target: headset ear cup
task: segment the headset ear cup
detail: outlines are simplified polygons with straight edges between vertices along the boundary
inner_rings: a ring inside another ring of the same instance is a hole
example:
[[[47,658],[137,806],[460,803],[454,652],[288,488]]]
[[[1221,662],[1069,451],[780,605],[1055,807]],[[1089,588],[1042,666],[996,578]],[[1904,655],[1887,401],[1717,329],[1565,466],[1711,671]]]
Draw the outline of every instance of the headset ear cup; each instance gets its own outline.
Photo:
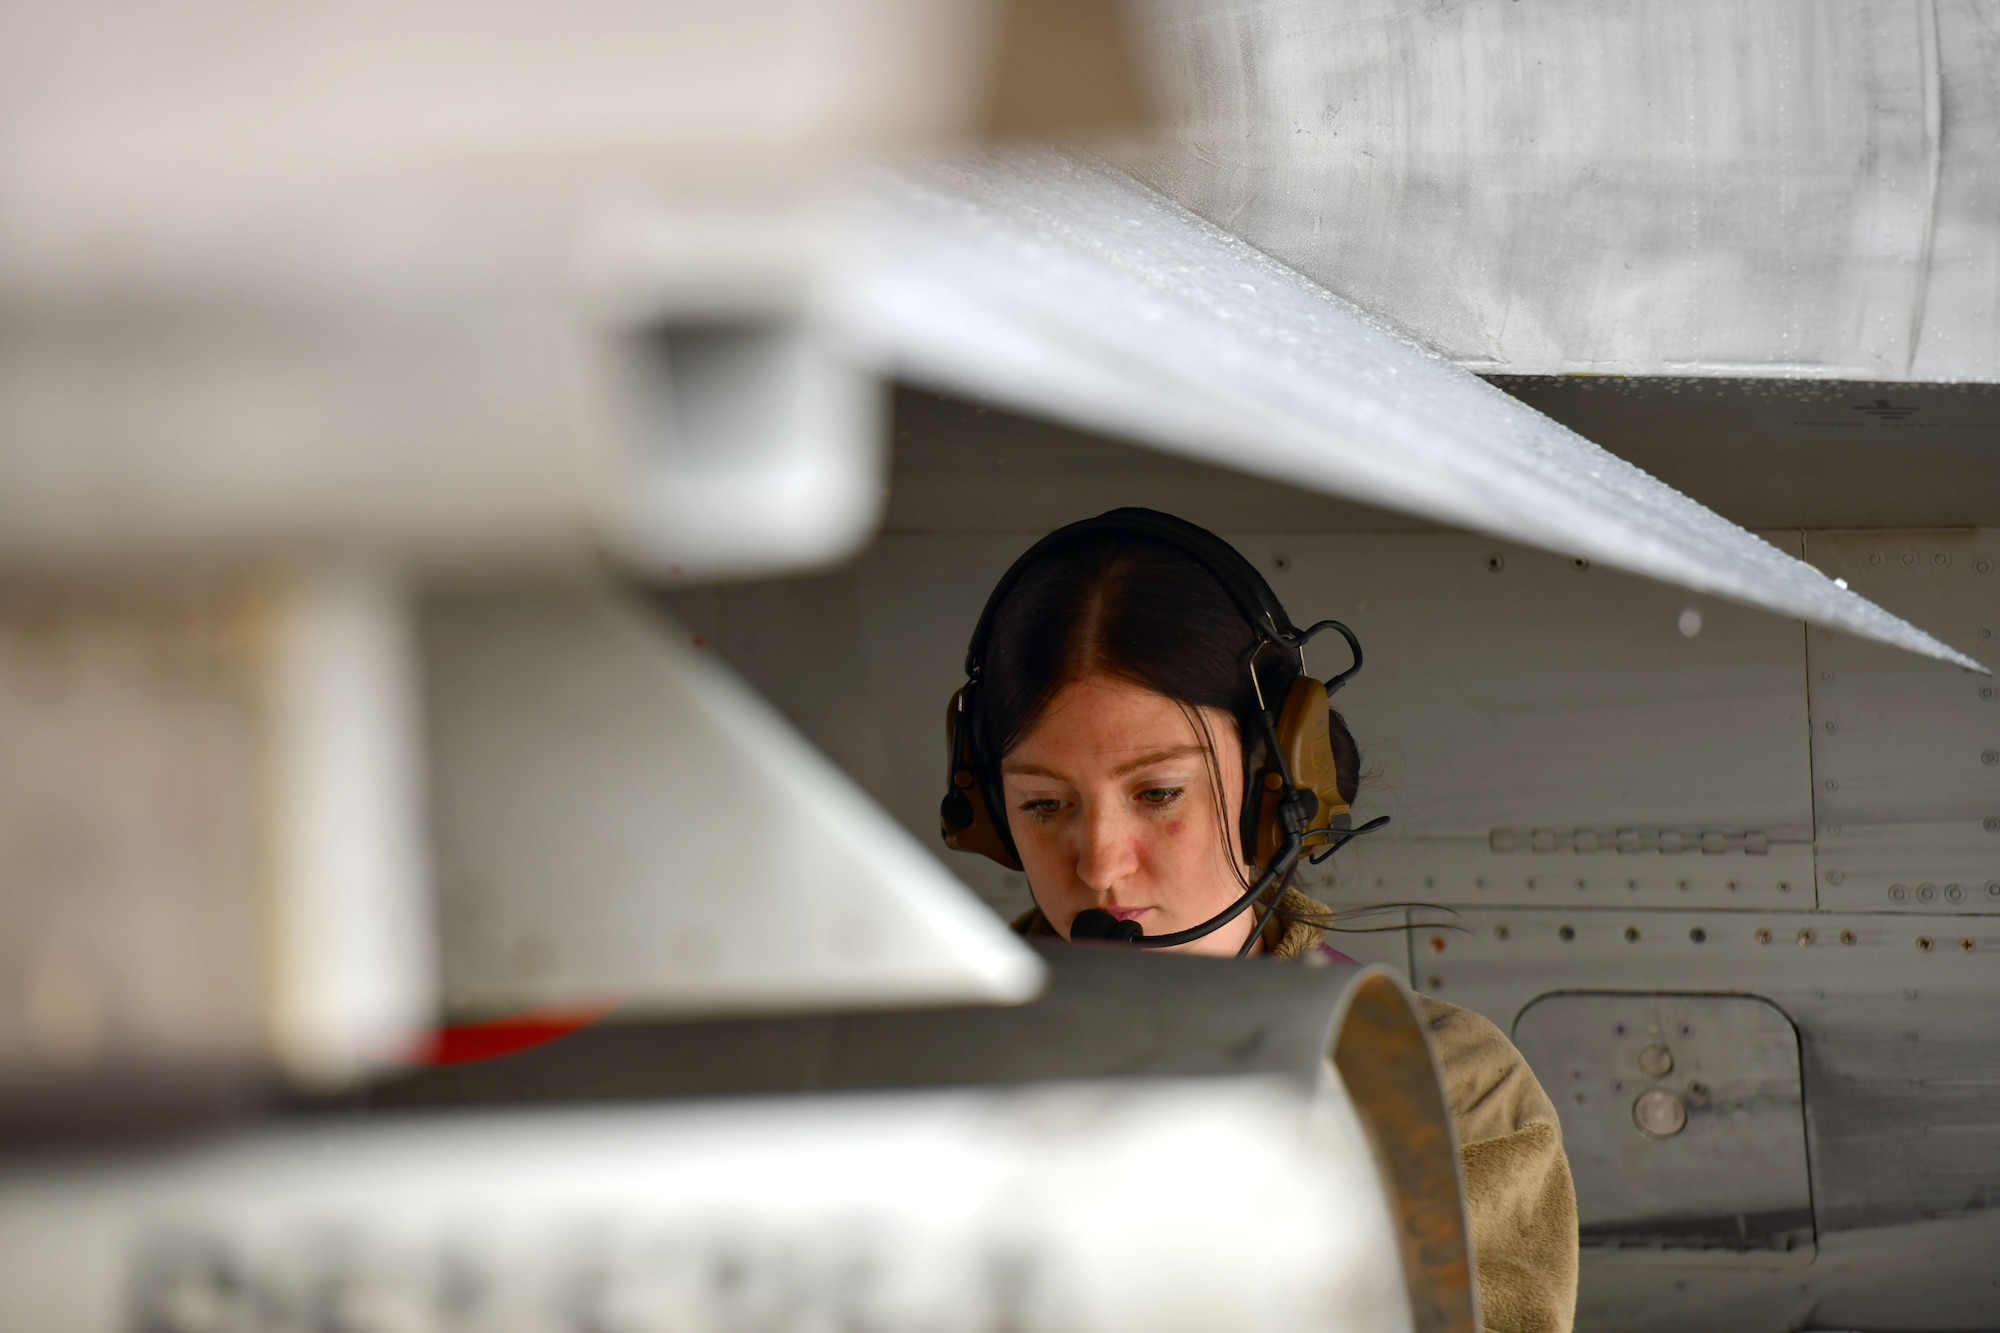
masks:
[[[984,855],[1009,869],[1019,871],[1023,867],[994,822],[961,731],[964,690],[955,693],[947,708],[946,727],[948,759],[947,790],[940,804],[940,829],[943,842],[952,849]]]
[[[1284,761],[1298,787],[1317,797],[1317,808],[1306,828],[1325,829],[1336,818],[1350,813],[1351,807],[1340,791],[1338,765],[1330,735],[1330,702],[1324,682],[1302,674],[1292,683],[1275,730]],[[1258,830],[1258,865],[1267,864],[1282,846],[1284,834],[1279,817],[1280,780],[1275,770],[1266,774]]]

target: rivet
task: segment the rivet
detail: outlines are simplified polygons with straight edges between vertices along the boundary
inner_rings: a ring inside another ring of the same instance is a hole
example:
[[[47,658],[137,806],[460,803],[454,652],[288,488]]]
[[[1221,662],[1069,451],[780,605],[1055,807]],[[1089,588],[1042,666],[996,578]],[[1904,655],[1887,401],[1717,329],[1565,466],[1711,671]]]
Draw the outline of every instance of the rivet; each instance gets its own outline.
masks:
[[[1947,899],[1955,903],[1963,900],[1964,892],[1960,885],[1952,883],[1946,886],[1944,891]]]
[[[1993,637],[1993,630],[1989,627],[1983,627],[1978,630],[1978,637],[1982,640],[1991,640]]]
[[[1989,881],[1986,886],[1986,892],[1989,897],[2000,898],[2000,880]]]
[[[1917,893],[1919,899],[1926,902],[1933,901],[1936,897],[1937,892],[1935,886],[1929,883],[1923,883],[1918,886]]]
[[[1834,885],[1840,885],[1844,880],[1844,873],[1836,869],[1826,871],[1826,879],[1829,884]]]
[[[1291,564],[1291,559],[1288,554],[1280,553],[1274,555],[1272,561],[1274,568],[1281,572],[1289,571]]]
[[[1888,891],[1888,896],[1893,900],[1899,902],[1907,900],[1908,896],[1908,889],[1903,884],[1892,884]]]
[[[1686,879],[1681,879],[1677,881],[1677,889],[1681,891],[1688,891],[1691,887],[1691,882]]]
[[[1933,554],[1932,560],[1935,565],[1941,567],[1948,566],[1951,559],[1949,552],[1939,551]]]
[[[1576,882],[1576,886],[1579,891],[1587,890],[1587,880],[1579,878]]]
[[[1559,939],[1566,941],[1574,940],[1575,934],[1574,928],[1568,925],[1564,925],[1559,928],[1558,933]]]
[[[1912,567],[1919,563],[1920,557],[1916,551],[1905,551],[1900,558],[1902,564],[1906,567]]]
[[[1671,1053],[1663,1046],[1656,1043],[1647,1045],[1638,1053],[1636,1063],[1641,1073],[1652,1079],[1662,1078],[1673,1071],[1674,1064]]]
[[[1641,1094],[1634,1103],[1632,1114],[1635,1125],[1650,1138],[1664,1139],[1674,1137],[1685,1128],[1688,1116],[1685,1103],[1674,1093],[1662,1088],[1652,1088]]]
[[[1926,936],[1919,936],[1916,942],[1919,951],[1928,952],[1932,951],[1934,944],[1931,938]]]
[[[1635,879],[1627,879],[1626,886],[1628,890],[1636,891],[1639,887],[1639,882]]]
[[[1733,879],[1726,882],[1726,887],[1729,892],[1735,892],[1739,891],[1739,882]]]
[[[1850,929],[1843,929],[1840,933],[1840,941],[1845,946],[1852,946],[1857,943],[1857,937],[1854,931]]]
[[[1772,932],[1768,929],[1764,928],[1760,928],[1755,931],[1754,938],[1759,945],[1769,945],[1772,941]]]
[[[1991,572],[1992,566],[1992,561],[1984,558],[1975,561],[1974,569],[1981,574],[1986,574]]]
[[[1830,720],[1823,724],[1823,730],[1829,734],[1837,733],[1839,728],[1837,722]]]
[[[1833,792],[1839,790],[1839,784],[1837,780],[1828,780],[1822,785],[1826,791]]]
[[[1993,817],[1989,816],[1982,821],[1982,826],[1986,832],[2000,832],[2000,817]]]
[[[1690,1024],[1683,1022],[1677,1025],[1676,1031],[1678,1036],[1685,1038],[1692,1035],[1692,1030]]]
[[[1831,683],[1834,679],[1834,673],[1827,671],[1822,671],[1819,676],[1820,680],[1825,683]]]
[[[1970,937],[1965,937],[1960,940],[1960,947],[1962,952],[1969,953],[1973,952],[1976,947],[1975,940]]]
[[[1426,990],[1430,992],[1435,992],[1441,990],[1442,986],[1442,978],[1436,974],[1430,974],[1426,980]]]
[[[1995,692],[1992,686],[1981,686],[1978,691],[1979,698],[1988,701],[1992,700],[1995,696]]]
[[[1508,926],[1504,924],[1499,924],[1494,927],[1493,932],[1495,939],[1504,941],[1510,938],[1510,931]]]
[[[1829,824],[1826,828],[1826,833],[1832,837],[1837,837],[1841,835],[1842,831],[1842,826],[1838,824]]]
[[[1791,887],[1788,881],[1779,881],[1777,885],[1778,890],[1782,893],[1790,893]]]
[[[1810,928],[1803,928],[1797,932],[1797,944],[1802,947],[1808,947],[1815,943],[1816,937],[1815,931]]]
[[[1573,567],[1579,572],[1586,571],[1590,568],[1590,563],[1588,559],[1583,557],[1577,557],[1572,560]]]
[[[1496,552],[1488,556],[1486,560],[1486,567],[1490,573],[1498,574],[1504,570],[1506,566],[1505,558]]]
[[[1636,943],[1640,938],[1640,931],[1635,927],[1627,927],[1624,932],[1624,936],[1627,942],[1632,943]]]
[[[1868,557],[1868,562],[1871,566],[1878,567],[1883,566],[1885,558],[1881,552],[1873,552]]]
[[[2000,750],[1988,749],[1981,753],[1981,762],[1988,766],[2000,765]]]
[[[1692,942],[1696,944],[1704,943],[1707,937],[1704,929],[1698,926],[1693,928],[1689,931],[1689,937]]]

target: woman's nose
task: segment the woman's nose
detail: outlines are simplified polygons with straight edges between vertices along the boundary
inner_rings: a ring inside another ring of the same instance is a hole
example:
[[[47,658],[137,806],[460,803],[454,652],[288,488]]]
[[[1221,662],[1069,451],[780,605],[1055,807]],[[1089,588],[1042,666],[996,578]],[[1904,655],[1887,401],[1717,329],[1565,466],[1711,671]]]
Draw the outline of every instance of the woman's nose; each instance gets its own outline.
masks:
[[[1081,844],[1078,849],[1076,872],[1078,879],[1085,885],[1100,892],[1111,892],[1136,872],[1139,862],[1135,839],[1129,821],[1120,818],[1115,811],[1098,806],[1086,811],[1081,827]]]

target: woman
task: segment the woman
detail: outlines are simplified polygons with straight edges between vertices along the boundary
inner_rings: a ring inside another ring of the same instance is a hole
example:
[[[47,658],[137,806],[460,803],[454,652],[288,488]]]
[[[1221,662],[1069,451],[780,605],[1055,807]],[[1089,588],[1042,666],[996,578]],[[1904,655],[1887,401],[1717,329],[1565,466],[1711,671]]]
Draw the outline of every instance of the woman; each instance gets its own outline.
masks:
[[[1325,944],[1329,909],[1287,884],[1296,859],[1337,846],[1359,783],[1359,753],[1347,728],[1303,671],[1302,640],[1253,566],[1207,531],[1150,510],[1120,510],[1065,528],[1034,546],[997,585],[968,652],[968,684],[951,705],[952,786],[943,810],[947,841],[1024,869],[1036,906],[1014,924],[1024,935],[1117,937],[1191,953],[1325,961],[1342,957]],[[1485,1323],[1494,1330],[1569,1330],[1576,1297],[1577,1230],[1574,1194],[1554,1108],[1511,1043],[1484,1017],[1419,996],[1457,1126]],[[1300,708],[1301,699],[1326,731],[1299,741]],[[1302,772],[1318,754],[1326,767],[1324,780]]]

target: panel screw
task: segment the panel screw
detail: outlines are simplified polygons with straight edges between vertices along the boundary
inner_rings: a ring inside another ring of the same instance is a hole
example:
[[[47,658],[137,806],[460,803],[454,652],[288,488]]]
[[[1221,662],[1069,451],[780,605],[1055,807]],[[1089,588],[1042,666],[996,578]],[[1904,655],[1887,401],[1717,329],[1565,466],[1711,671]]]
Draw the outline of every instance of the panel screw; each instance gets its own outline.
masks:
[[[1666,1089],[1652,1088],[1641,1094],[1634,1103],[1632,1115],[1635,1125],[1650,1138],[1659,1139],[1671,1138],[1683,1130],[1687,1122],[1687,1108],[1679,1097]]]
[[[1814,930],[1810,928],[1802,928],[1797,935],[1798,946],[1805,947],[1811,946],[1816,941],[1816,935]]]
[[[1558,933],[1559,939],[1566,941],[1570,941],[1574,939],[1575,935],[1574,929],[1568,925],[1564,925],[1559,928]]]
[[[1975,940],[1970,937],[1965,937],[1960,940],[1960,947],[1963,952],[1970,953],[1974,951],[1976,947]]]
[[[1572,560],[1573,567],[1580,572],[1587,571],[1590,567],[1590,563],[1588,559],[1583,557],[1577,557]]]
[[[1840,941],[1845,946],[1854,946],[1857,942],[1857,937],[1854,931],[1850,929],[1843,929],[1840,934]]]
[[[1498,574],[1504,570],[1506,566],[1505,558],[1497,553],[1489,554],[1486,560],[1486,567],[1490,573]]]
[[[1274,568],[1280,572],[1287,572],[1291,567],[1291,559],[1288,554],[1281,553],[1274,555],[1272,562]]]
[[[1689,933],[1689,937],[1693,943],[1698,944],[1704,943],[1707,937],[1704,929],[1698,926],[1691,929]]]
[[[1636,943],[1640,938],[1640,931],[1635,927],[1627,927],[1624,933],[1624,937],[1628,943]]]
[[[1495,925],[1493,932],[1495,939],[1504,941],[1510,938],[1510,931],[1508,926],[1504,924]]]
[[[1754,938],[1759,945],[1767,945],[1771,943],[1772,939],[1772,932],[1768,929],[1764,928],[1760,928],[1755,931]]]
[[[1925,952],[1931,952],[1934,946],[1933,942],[1930,937],[1924,936],[1917,939],[1916,943],[1919,950]]]
[[[1988,749],[1981,753],[1981,762],[1988,766],[2000,765],[2000,750]]]

